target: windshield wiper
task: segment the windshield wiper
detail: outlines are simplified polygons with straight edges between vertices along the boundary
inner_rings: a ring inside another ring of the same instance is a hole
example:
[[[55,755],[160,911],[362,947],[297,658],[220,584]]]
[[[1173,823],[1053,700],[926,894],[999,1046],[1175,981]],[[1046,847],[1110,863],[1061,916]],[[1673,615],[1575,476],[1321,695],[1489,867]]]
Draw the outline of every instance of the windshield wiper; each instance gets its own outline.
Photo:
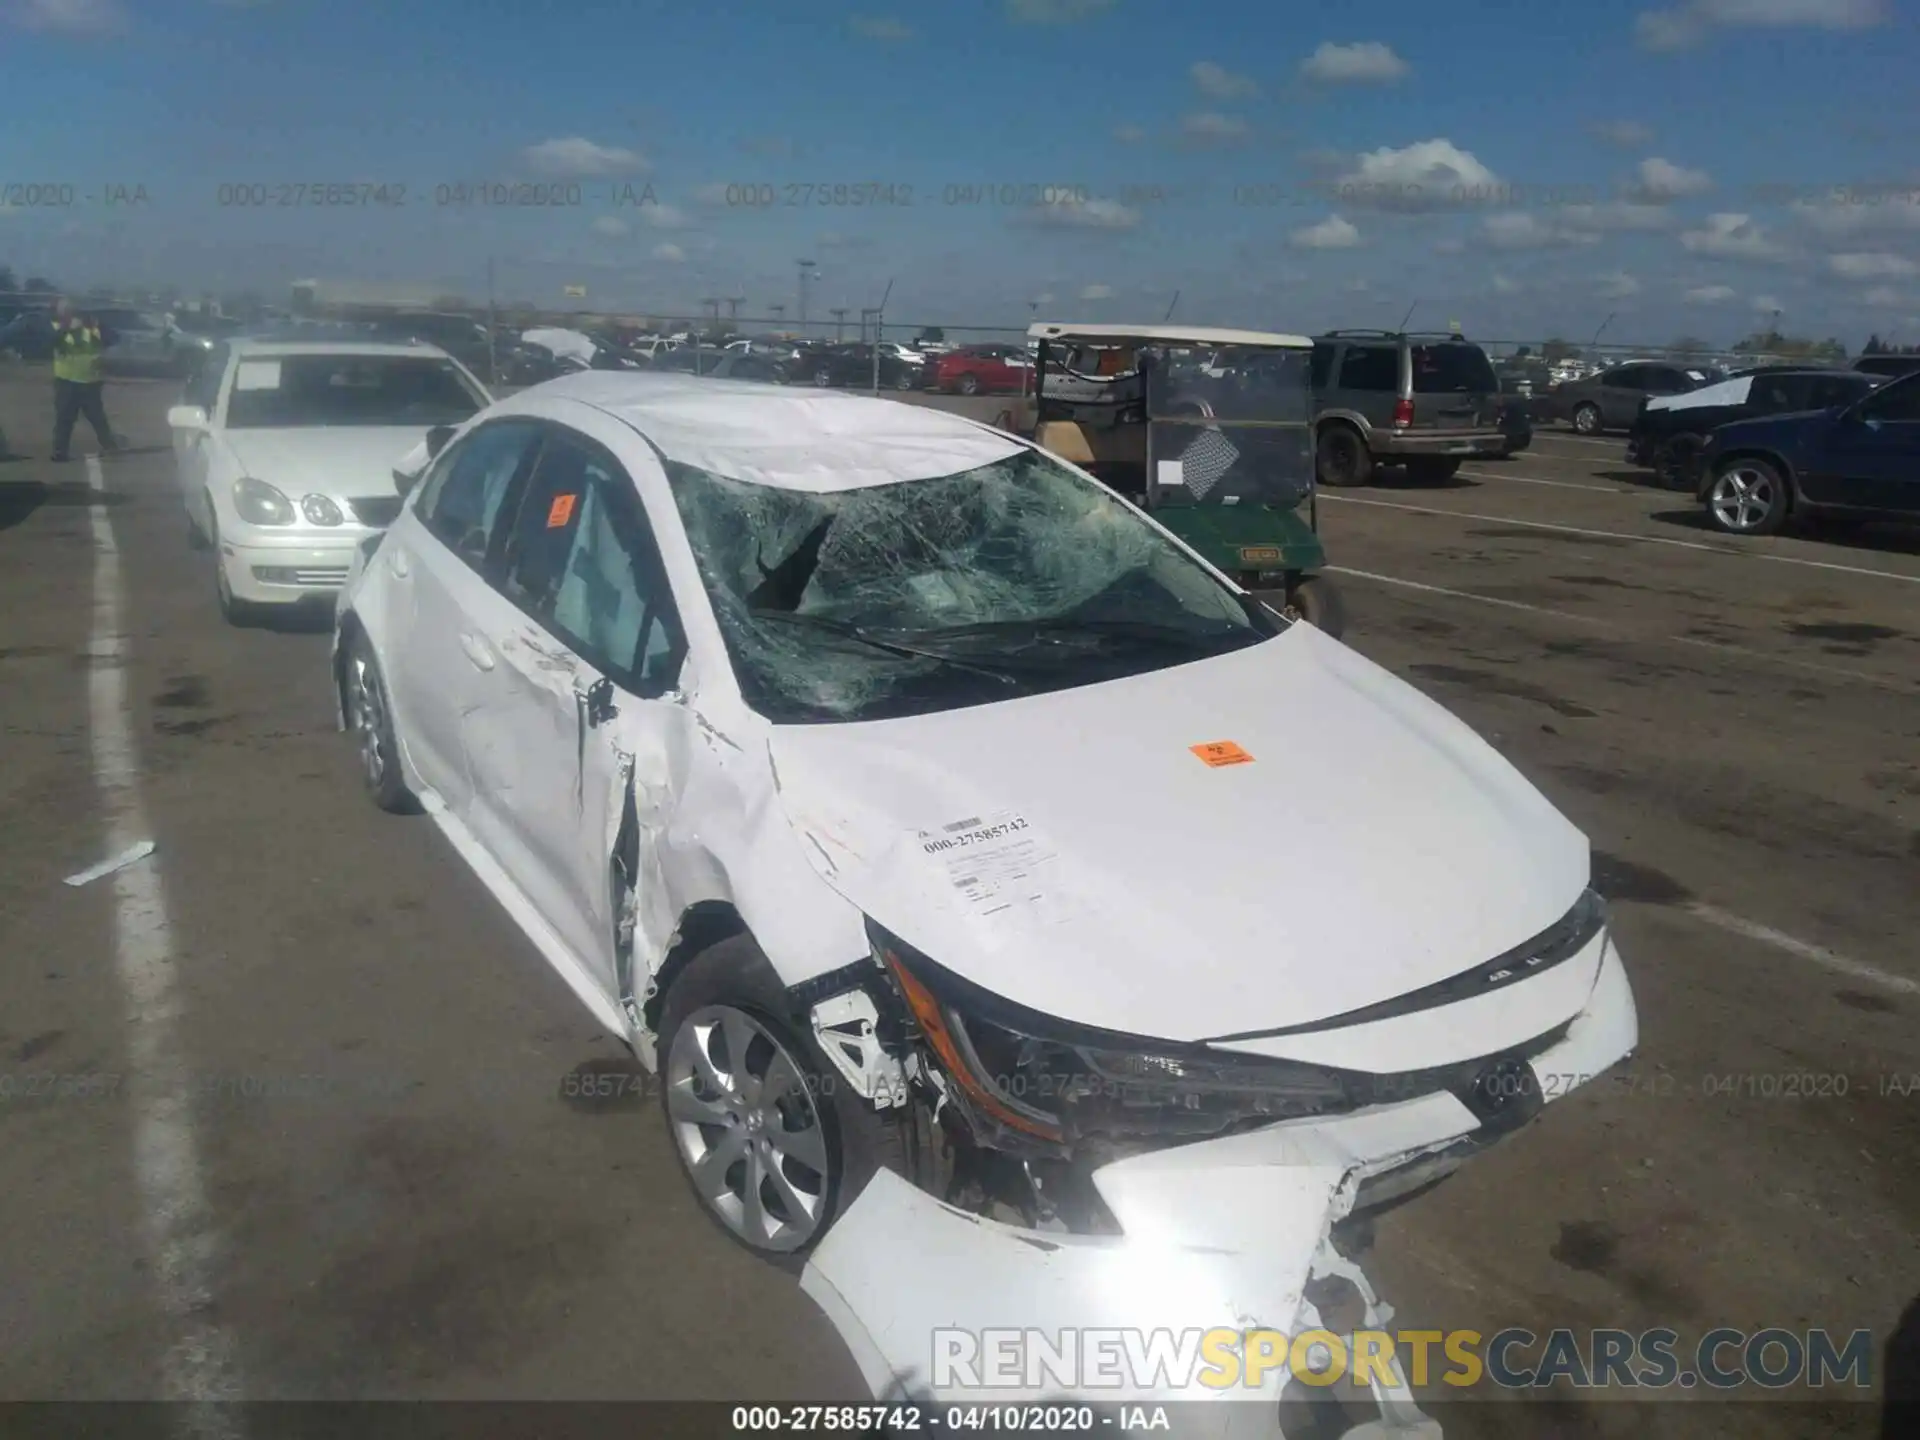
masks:
[[[859,626],[821,616],[765,607],[750,607],[748,613],[757,618],[781,620],[800,624],[864,644],[874,649],[900,657],[926,659],[991,678],[1008,685],[1020,683],[1018,679],[1001,671],[958,658],[946,653],[881,638]]]
[[[1241,634],[1243,628],[1229,625],[1207,630],[1137,621],[1065,617],[1041,617],[1030,619],[983,622],[911,633],[922,639],[941,640],[1028,633],[1043,634],[1052,633],[1086,635],[1177,645],[1184,647],[1207,646],[1222,638]],[[1249,628],[1246,633],[1258,634]]]

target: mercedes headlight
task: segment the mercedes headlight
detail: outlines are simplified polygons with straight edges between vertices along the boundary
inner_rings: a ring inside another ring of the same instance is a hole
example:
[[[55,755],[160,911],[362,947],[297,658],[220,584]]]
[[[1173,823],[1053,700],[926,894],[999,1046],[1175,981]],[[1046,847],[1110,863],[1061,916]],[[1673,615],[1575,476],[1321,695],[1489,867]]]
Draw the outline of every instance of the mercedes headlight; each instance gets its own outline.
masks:
[[[292,503],[280,490],[264,481],[252,478],[241,478],[234,483],[232,492],[237,514],[248,523],[261,526],[285,526],[295,522],[295,511]]]
[[[1323,1067],[1228,1052],[1200,1044],[1161,1040],[1081,1027],[1020,1008],[942,970],[922,954],[869,921],[876,957],[893,976],[926,1044],[959,1093],[954,1097],[987,1133],[981,1138],[1071,1149],[1083,1140],[1172,1143],[1295,1118],[1343,1112],[1362,1102],[1349,1075]]]

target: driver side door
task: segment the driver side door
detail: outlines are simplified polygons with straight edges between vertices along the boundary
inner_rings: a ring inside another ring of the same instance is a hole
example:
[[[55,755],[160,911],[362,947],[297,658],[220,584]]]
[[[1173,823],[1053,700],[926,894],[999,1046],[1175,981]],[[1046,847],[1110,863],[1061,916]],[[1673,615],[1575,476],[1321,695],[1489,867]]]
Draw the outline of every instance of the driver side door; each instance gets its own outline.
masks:
[[[1920,514],[1920,374],[1893,383],[1873,393],[1853,409],[1826,422],[1825,442],[1803,481],[1803,490],[1813,502],[1908,514]]]

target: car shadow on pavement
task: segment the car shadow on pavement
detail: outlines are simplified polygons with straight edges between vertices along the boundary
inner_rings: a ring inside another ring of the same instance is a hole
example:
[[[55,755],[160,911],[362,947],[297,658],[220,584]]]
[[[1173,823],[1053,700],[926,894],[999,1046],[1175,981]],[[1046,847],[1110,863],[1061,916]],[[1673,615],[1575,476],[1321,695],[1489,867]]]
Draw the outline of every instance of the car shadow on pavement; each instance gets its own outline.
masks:
[[[331,632],[335,625],[335,606],[331,599],[293,604],[276,604],[248,614],[237,628],[257,630],[283,634],[321,634]]]
[[[1375,470],[1369,483],[1371,488],[1401,491],[1431,491],[1470,488],[1480,488],[1481,482],[1459,473],[1440,480],[1414,477],[1405,467],[1384,465]]]
[[[0,531],[22,524],[43,506],[88,506],[96,503],[110,505],[125,503],[131,496],[111,491],[96,491],[83,481],[63,481],[51,485],[40,481],[0,481]]]
[[[1842,548],[1889,554],[1920,555],[1920,526],[1898,521],[1845,520],[1821,517],[1787,525],[1782,533],[1789,537],[1826,542]],[[1709,524],[1703,507],[1655,512],[1647,516],[1650,520],[1722,539],[1733,545],[1741,544],[1740,537],[1723,535]]]
[[[1594,478],[1614,483],[1658,490],[1670,488],[1664,485],[1655,471],[1644,468],[1603,469],[1594,473]]]

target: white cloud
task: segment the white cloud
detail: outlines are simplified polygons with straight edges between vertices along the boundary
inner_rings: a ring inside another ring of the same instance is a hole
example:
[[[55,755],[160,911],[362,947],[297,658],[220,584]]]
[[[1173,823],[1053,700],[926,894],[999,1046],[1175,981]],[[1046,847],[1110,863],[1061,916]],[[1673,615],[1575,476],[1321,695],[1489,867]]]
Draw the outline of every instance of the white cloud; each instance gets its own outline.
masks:
[[[1357,227],[1337,214],[1331,214],[1320,223],[1294,230],[1290,236],[1290,243],[1297,248],[1310,249],[1345,249],[1360,246],[1361,236]]]
[[[686,259],[686,254],[680,246],[665,242],[661,242],[654,247],[651,253],[653,260],[669,263],[683,263]]]
[[[1654,131],[1645,124],[1627,120],[1613,120],[1595,123],[1589,127],[1592,134],[1608,143],[1627,149],[1637,149],[1651,143],[1654,138]]]
[[[1211,98],[1226,100],[1258,95],[1258,88],[1251,78],[1228,70],[1214,62],[1200,61],[1190,67],[1190,76],[1200,91]]]
[[[591,228],[594,233],[608,237],[622,237],[630,234],[630,228],[624,220],[614,216],[601,216],[592,222]]]
[[[1442,137],[1413,143],[1401,149],[1383,148],[1360,155],[1354,167],[1335,181],[1334,195],[1345,205],[1414,212],[1484,203],[1486,196],[1500,189],[1500,179],[1475,157]]]
[[[1125,144],[1136,144],[1145,140],[1147,132],[1140,126],[1132,124],[1122,124],[1115,127],[1113,133],[1116,139]]]
[[[1635,20],[1636,39],[1643,49],[1670,52],[1696,45],[1716,29],[1755,28],[1780,29],[1790,28],[1853,31],[1875,27],[1889,19],[1891,8],[1886,0],[1689,0],[1673,9],[1642,12]]]
[[[1867,305],[1882,309],[1900,308],[1916,302],[1916,298],[1889,286],[1878,286],[1865,291],[1860,298]]]
[[[582,177],[598,177],[645,172],[651,168],[647,158],[634,150],[600,145],[582,137],[547,140],[525,148],[522,153],[527,162],[541,173]]]
[[[1198,112],[1182,117],[1181,134],[1190,142],[1209,145],[1232,144],[1245,139],[1249,132],[1246,121],[1217,112]]]
[[[1079,298],[1083,301],[1094,301],[1111,298],[1115,293],[1112,287],[1104,284],[1089,284],[1081,290]]]
[[[13,24],[29,30],[72,35],[104,35],[118,33],[126,27],[127,14],[115,0],[17,0],[6,12]]]
[[[1641,161],[1637,173],[1638,179],[1630,191],[1637,199],[1654,204],[1701,194],[1713,188],[1713,181],[1705,171],[1684,168],[1660,157],[1650,157]]]
[[[1683,298],[1688,304],[1701,305],[1721,304],[1736,298],[1736,292],[1730,287],[1718,284],[1690,288],[1685,292]]]
[[[1761,313],[1769,313],[1782,310],[1786,307],[1775,297],[1770,295],[1759,295],[1754,297],[1751,303],[1754,311]]]
[[[1888,252],[1852,252],[1831,255],[1828,259],[1829,270],[1840,278],[1850,280],[1902,279],[1920,275],[1920,265],[1908,258]]]
[[[1043,25],[1071,24],[1098,14],[1110,8],[1114,0],[1004,0],[1004,11],[1008,19],[1016,24]]]
[[[1683,247],[1693,253],[1720,258],[1765,262],[1784,259],[1785,249],[1774,241],[1747,214],[1722,212],[1708,215],[1705,228],[1685,231],[1679,236]]]
[[[717,181],[701,185],[693,192],[693,199],[696,204],[705,207],[722,207],[727,205],[729,191],[739,188],[726,183]]]
[[[1911,203],[1910,197],[1890,194],[1881,203],[1797,202],[1790,207],[1795,217],[1809,228],[1828,239],[1854,238],[1875,235],[1896,235],[1920,232],[1920,204]]]
[[[642,219],[649,228],[664,230],[676,230],[688,228],[694,223],[688,213],[675,205],[662,202],[638,207]],[[724,202],[724,186],[721,198]]]
[[[1481,223],[1480,232],[1484,242],[1496,249],[1509,251],[1575,247],[1595,243],[1598,238],[1595,234],[1542,218],[1532,212],[1514,211],[1487,216]]]
[[[884,42],[899,42],[911,39],[915,32],[896,18],[889,16],[875,16],[855,15],[849,21],[849,27],[856,34],[864,38]]]
[[[1516,294],[1525,288],[1522,283],[1499,272],[1493,272],[1490,277],[1490,283],[1496,294]]]
[[[1640,282],[1632,276],[1623,271],[1617,271],[1597,277],[1595,284],[1601,298],[1611,300],[1624,300],[1639,294],[1642,289]]]
[[[1081,200],[1074,198],[1038,205],[1022,213],[1030,217],[1033,223],[1050,227],[1120,231],[1134,229],[1141,221],[1141,212],[1113,201],[1098,199]]]
[[[1672,212],[1661,205],[1620,201],[1611,201],[1593,205],[1572,205],[1561,207],[1554,212],[1564,224],[1576,230],[1595,232],[1651,232],[1669,228],[1676,222]]]
[[[1400,80],[1410,73],[1410,66],[1387,45],[1380,42],[1358,42],[1347,46],[1324,42],[1300,67],[1301,77],[1323,83],[1388,83]]]

